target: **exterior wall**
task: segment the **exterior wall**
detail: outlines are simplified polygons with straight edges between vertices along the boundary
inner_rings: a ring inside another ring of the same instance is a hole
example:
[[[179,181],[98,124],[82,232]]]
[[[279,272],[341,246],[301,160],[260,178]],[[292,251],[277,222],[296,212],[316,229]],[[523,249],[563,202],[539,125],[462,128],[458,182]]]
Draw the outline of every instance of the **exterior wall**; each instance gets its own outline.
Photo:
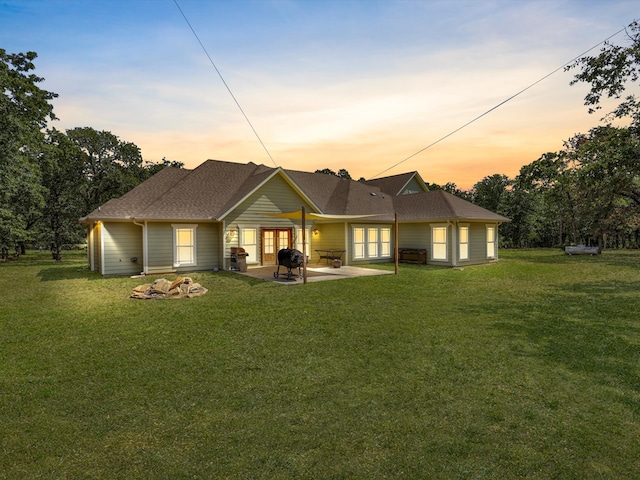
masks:
[[[88,246],[89,266],[90,270],[101,272],[102,261],[101,263],[102,251],[101,247],[102,223],[98,221],[97,223],[90,225],[88,229]]]
[[[469,259],[457,261],[459,265],[467,265],[480,264],[492,262],[497,260],[497,247],[496,250],[496,258],[491,259],[487,257],[487,248],[486,225],[492,225],[496,227],[496,233],[498,230],[498,225],[488,222],[476,222],[474,223],[469,223]],[[457,245],[456,246],[456,254],[458,254]]]
[[[296,230],[301,227],[301,220],[295,220],[264,215],[268,213],[289,212],[298,210],[304,205],[308,212],[313,211],[313,207],[306,202],[280,175],[276,175],[268,182],[242,202],[226,216],[225,221],[226,226],[224,246],[225,268],[229,267],[230,247],[241,247],[239,230],[243,228],[256,228],[258,237],[257,259],[262,259],[261,242],[261,232],[262,228],[285,229],[292,229],[292,244],[296,243]],[[309,250],[313,250],[313,238],[308,238]],[[232,238],[229,234],[232,228],[236,233]],[[309,221],[306,228],[310,228]]]
[[[420,183],[419,183],[415,177],[405,186],[405,187],[401,192],[402,195],[417,193],[423,192],[424,190]]]
[[[221,266],[220,247],[222,240],[220,223],[198,223],[196,230],[196,266],[174,267],[174,231],[172,225],[179,225],[180,222],[161,223],[149,222],[147,226],[148,258],[147,273],[155,273],[174,272],[178,273],[202,270],[208,270]],[[193,223],[185,222],[185,225],[193,225]]]
[[[399,225],[398,240],[398,248],[410,248],[427,249],[428,254],[431,250],[430,235],[430,226],[426,223],[408,223]]]
[[[173,230],[170,223],[147,223],[147,259],[148,257],[147,273],[175,272],[173,265]]]
[[[348,237],[347,250],[345,257],[347,265],[362,265],[374,263],[385,263],[394,261],[394,223],[373,223],[356,222],[348,224],[347,233]],[[353,247],[354,235],[353,228],[356,227],[382,227],[391,229],[391,236],[390,240],[391,244],[391,256],[387,257],[370,259],[371,258],[361,259],[354,259]],[[399,231],[401,231],[402,227],[399,227]]]
[[[318,229],[319,233],[318,236],[311,234],[310,261],[311,264],[320,263],[326,263],[325,259],[320,260],[319,253],[315,251],[320,249],[346,250],[350,250],[346,242],[345,233],[345,223],[324,224],[316,223],[312,227]],[[348,255],[344,254],[343,258],[344,265],[348,264]]]
[[[126,275],[137,274],[141,272],[143,268],[142,228],[131,223],[121,223],[111,222],[109,223],[103,223],[101,228],[103,252],[102,257],[104,260],[103,273],[106,275]],[[130,259],[136,258],[135,263]]]

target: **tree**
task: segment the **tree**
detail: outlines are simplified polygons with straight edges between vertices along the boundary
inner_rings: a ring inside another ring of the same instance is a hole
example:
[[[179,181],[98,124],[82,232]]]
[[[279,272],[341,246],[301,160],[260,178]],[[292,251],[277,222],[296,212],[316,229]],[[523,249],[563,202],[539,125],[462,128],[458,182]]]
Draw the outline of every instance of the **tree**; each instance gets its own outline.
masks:
[[[44,141],[43,131],[48,121],[56,118],[50,101],[58,96],[57,94],[40,89],[37,84],[45,79],[29,73],[36,68],[33,62],[38,55],[34,52],[8,54],[4,49],[0,49],[0,253],[5,258],[10,248],[24,244],[31,236],[30,228],[38,210],[43,204],[43,189],[40,183],[41,178],[37,159]]]
[[[582,57],[566,68],[566,70],[581,69],[574,77],[572,85],[582,81],[591,84],[591,89],[585,97],[585,105],[589,106],[589,113],[601,109],[602,97],[620,99],[629,84],[637,82],[640,77],[640,25],[639,21],[633,21],[625,30],[630,44],[626,46],[615,45],[607,41],[598,55]],[[607,117],[612,118],[621,118],[630,117],[634,125],[640,125],[640,99],[632,94],[625,97]]]
[[[501,213],[501,206],[508,187],[510,187],[512,182],[506,175],[499,174],[495,174],[490,176],[485,177],[479,182],[474,185],[472,192],[473,203],[496,213]]]
[[[49,245],[54,260],[61,261],[62,257],[62,249],[65,244],[80,243],[84,236],[84,229],[78,223],[78,219],[82,216],[85,205],[81,194],[85,181],[82,174],[83,168],[83,159],[81,150],[63,133],[54,129],[48,132],[47,144],[41,159],[42,183],[46,189],[44,206],[41,212],[40,232],[42,241]]]
[[[67,130],[67,136],[82,151],[83,163],[83,172],[86,182],[84,190],[85,215],[110,199],[118,197],[129,191],[146,178],[142,157],[139,147],[130,142],[121,141],[117,136],[107,131],[98,131],[89,127]]]
[[[341,178],[352,179],[352,178],[349,173],[346,169],[341,169],[337,172],[334,171],[328,168],[325,168],[321,170],[319,169],[314,172],[315,173],[320,173],[324,174],[333,175]]]
[[[574,172],[575,190],[574,196],[579,206],[576,216],[584,232],[583,239],[587,236],[596,238],[599,246],[603,246],[605,235],[613,232],[622,226],[619,219],[635,217],[640,211],[640,141],[634,128],[617,128],[610,126],[595,127],[587,135],[577,135],[567,142],[568,157],[571,161]]]

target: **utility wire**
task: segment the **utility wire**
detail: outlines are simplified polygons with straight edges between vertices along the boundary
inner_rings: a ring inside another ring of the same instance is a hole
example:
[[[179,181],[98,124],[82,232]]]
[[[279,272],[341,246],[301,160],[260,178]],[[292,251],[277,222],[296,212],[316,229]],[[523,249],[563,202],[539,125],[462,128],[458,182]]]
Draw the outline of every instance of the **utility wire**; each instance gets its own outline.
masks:
[[[627,29],[624,27],[592,47],[572,59],[523,89],[499,103],[493,107],[442,137],[430,144],[402,160],[373,176],[372,178],[377,178],[381,175],[423,152],[441,142],[451,136],[490,113],[551,76],[560,70],[571,64],[589,52]]]
[[[176,6],[204,52],[232,98],[247,122],[268,156],[276,167],[278,166],[269,151],[265,145],[251,122],[227,83],[206,49],[196,32],[178,3],[178,0],[173,0]]]

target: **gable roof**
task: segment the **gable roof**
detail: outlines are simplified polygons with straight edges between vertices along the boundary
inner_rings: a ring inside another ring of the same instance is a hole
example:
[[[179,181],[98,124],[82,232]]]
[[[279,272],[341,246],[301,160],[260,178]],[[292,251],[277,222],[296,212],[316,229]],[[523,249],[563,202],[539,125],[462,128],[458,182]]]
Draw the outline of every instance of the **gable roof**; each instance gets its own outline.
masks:
[[[391,176],[368,180],[365,183],[372,186],[376,186],[386,193],[392,195],[401,195],[403,191],[412,180],[416,181],[424,191],[428,191],[428,188],[417,171],[405,173]]]
[[[390,196],[385,194],[377,187],[328,174],[303,172],[301,171],[285,170],[290,177],[314,202],[321,209],[321,213],[336,215],[378,214],[393,219],[393,202]]]
[[[84,222],[102,220],[129,220],[184,221],[221,220],[251,194],[278,174],[309,204],[320,214],[337,215],[373,215],[370,219],[390,221],[398,212],[398,218],[405,221],[462,219],[504,222],[508,219],[440,190],[409,195],[396,195],[414,178],[422,180],[416,172],[365,182],[359,182],[332,175],[274,168],[250,163],[244,164],[213,160],[208,160],[192,170],[167,167],[119,198],[110,200],[79,221]]]
[[[393,198],[399,220],[408,221],[426,220],[431,221],[462,220],[476,220],[502,222],[509,222],[509,219],[442,190],[437,190],[409,195],[401,195]]]

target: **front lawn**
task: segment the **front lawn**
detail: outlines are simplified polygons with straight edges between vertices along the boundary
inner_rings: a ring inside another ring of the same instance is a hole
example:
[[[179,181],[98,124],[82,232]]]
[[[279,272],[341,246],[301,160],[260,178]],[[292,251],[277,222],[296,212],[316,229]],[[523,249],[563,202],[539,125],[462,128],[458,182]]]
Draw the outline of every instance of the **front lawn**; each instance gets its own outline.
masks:
[[[103,278],[86,270],[84,253],[67,253],[60,265],[35,252],[0,266],[0,478],[103,478],[362,479],[395,478],[582,479],[640,478],[640,251],[608,251],[597,257],[564,255],[560,250],[501,251],[499,264],[454,269],[401,265],[399,274],[285,286],[224,272],[195,273],[190,277],[210,290],[204,297],[180,300],[130,300],[131,289],[148,279]]]

